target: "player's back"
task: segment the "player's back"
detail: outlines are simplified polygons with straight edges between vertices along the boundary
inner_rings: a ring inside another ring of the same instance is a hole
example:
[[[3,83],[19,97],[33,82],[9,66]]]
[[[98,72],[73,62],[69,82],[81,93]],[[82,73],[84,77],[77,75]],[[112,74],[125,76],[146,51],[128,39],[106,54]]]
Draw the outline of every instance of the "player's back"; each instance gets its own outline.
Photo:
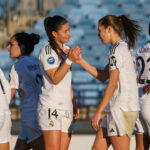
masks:
[[[39,100],[39,96],[41,89],[42,84],[41,75],[39,64],[39,60],[32,56],[21,56],[23,57],[19,58],[18,62],[15,63],[14,68],[14,69],[18,76],[18,83],[19,81],[18,88],[21,101],[21,106],[20,104],[22,118],[24,118],[24,119],[29,117],[34,118],[34,116],[36,113],[37,105]]]

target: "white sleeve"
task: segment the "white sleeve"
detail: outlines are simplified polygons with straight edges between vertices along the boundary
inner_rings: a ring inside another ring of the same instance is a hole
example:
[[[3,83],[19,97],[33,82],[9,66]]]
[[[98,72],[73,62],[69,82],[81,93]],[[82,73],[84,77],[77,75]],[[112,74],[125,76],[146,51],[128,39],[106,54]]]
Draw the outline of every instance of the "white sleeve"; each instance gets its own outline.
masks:
[[[59,59],[56,53],[49,45],[46,46],[41,50],[40,56],[39,54],[39,59],[45,71],[46,70],[47,70],[55,68],[59,66]],[[50,47],[48,48],[47,49],[48,46]]]
[[[10,72],[10,84],[11,88],[19,89],[19,80],[18,75],[15,69],[15,65],[13,65]]]
[[[119,50],[118,46],[109,56],[109,64],[110,70],[119,69],[121,68],[122,64],[122,56],[121,51],[123,50]]]
[[[10,85],[8,81],[5,77],[3,72],[0,68],[0,77],[2,84],[4,88],[5,93],[7,98],[8,104],[10,104],[11,96],[11,90]]]

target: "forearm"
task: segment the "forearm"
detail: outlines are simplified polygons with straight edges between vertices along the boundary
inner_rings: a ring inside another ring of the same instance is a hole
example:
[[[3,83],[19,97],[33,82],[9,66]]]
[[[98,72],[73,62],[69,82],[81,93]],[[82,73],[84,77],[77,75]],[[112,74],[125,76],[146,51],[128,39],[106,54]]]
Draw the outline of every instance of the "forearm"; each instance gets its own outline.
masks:
[[[103,98],[100,103],[97,109],[97,112],[102,113],[103,112],[105,108],[108,104],[112,97],[117,86],[114,84],[110,84],[112,85],[108,85],[105,91]]]
[[[49,71],[46,71],[46,73],[51,80],[54,84],[58,84],[64,77],[70,68],[71,65],[70,65],[65,62],[64,62],[61,67],[57,68],[55,72],[54,72],[52,76]]]
[[[97,111],[101,113],[102,112],[103,112],[105,108],[111,99],[117,87],[117,85],[119,78],[119,71],[120,70],[116,69],[112,71],[111,70],[109,82],[106,88],[103,98],[98,107]]]
[[[89,73],[94,77],[101,81],[101,82],[105,82],[108,78],[108,75],[106,73],[108,72],[105,70],[101,70],[89,64],[86,60],[82,59],[80,62],[80,65]]]

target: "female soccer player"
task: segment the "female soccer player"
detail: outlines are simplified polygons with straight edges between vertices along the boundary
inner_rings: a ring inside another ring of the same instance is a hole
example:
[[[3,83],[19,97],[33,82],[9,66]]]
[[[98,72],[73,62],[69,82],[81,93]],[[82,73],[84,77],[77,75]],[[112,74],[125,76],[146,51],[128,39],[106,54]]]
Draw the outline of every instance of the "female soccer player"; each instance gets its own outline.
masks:
[[[139,93],[139,98],[141,106],[141,109],[139,117],[136,122],[136,126],[135,124],[136,130],[136,150],[147,150],[149,149],[150,141],[150,119],[149,115],[150,111],[149,106],[150,108],[150,103],[149,98],[150,100],[150,93],[149,95],[150,89],[150,72],[149,68],[150,54],[150,41],[142,47],[137,50],[136,52],[137,64],[137,68],[139,77],[138,81]],[[149,33],[150,31],[150,25],[149,27]]]
[[[45,150],[67,150],[70,142],[73,123],[73,107],[74,109],[74,119],[77,119],[79,112],[74,98],[73,91],[71,85],[71,70],[70,70],[73,59],[77,59],[80,54],[80,49],[78,45],[74,50],[70,49],[64,43],[69,41],[70,35],[69,25],[66,19],[60,16],[55,16],[53,17],[49,17],[45,18],[44,23],[46,32],[48,36],[49,40],[41,50],[39,57],[41,64],[41,69],[43,74],[44,84],[42,88],[42,93],[40,96],[40,103],[38,109],[39,118],[39,122],[44,138],[45,146]]]
[[[14,96],[17,89],[18,90],[20,97],[21,102],[20,106],[21,114],[21,130],[18,139],[16,143],[15,150],[28,150],[31,148],[34,150],[44,150],[44,141],[38,125],[37,114],[37,107],[39,99],[39,95],[41,91],[41,88],[42,84],[40,68],[38,59],[32,56],[30,56],[31,53],[34,49],[34,45],[38,43],[40,39],[40,36],[36,34],[31,34],[25,33],[21,32],[23,33],[18,33],[14,35],[11,37],[9,45],[7,47],[10,53],[10,58],[16,58],[19,60],[12,66],[10,74],[11,96],[11,100]]]
[[[96,78],[97,78],[101,81],[105,81],[109,78],[109,82],[107,86],[103,97],[97,109],[95,114],[92,119],[91,122],[93,128],[98,131],[94,144],[92,148],[94,150],[104,150],[108,149],[109,145],[112,144],[114,150],[129,150],[130,138],[133,131],[135,122],[138,115],[139,108],[138,95],[138,91],[136,79],[136,73],[131,54],[132,47],[134,47],[136,38],[140,30],[140,28],[135,21],[131,20],[124,15],[118,16],[112,15],[108,15],[99,20],[98,25],[99,36],[101,40],[104,44],[111,44],[112,48],[109,54],[109,77],[108,75],[108,67],[106,66],[104,70],[99,70],[93,66],[92,66],[86,61],[81,57],[77,62],[91,74]],[[107,113],[106,117],[104,118],[99,127],[99,122],[104,108]],[[127,42],[123,41],[123,36],[126,38]]]
[[[11,125],[11,118],[10,113],[9,106],[11,91],[10,86],[3,73],[1,69],[0,70],[0,149],[3,150],[9,150],[10,133]]]

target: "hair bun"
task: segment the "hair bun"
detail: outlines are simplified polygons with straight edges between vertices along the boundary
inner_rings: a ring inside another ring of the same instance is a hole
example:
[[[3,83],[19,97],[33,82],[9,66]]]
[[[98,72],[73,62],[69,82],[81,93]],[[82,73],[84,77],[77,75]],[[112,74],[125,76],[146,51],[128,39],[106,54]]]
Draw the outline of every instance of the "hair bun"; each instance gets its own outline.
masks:
[[[32,33],[31,35],[30,33],[30,38],[32,42],[34,45],[38,43],[39,43],[40,39],[40,35],[38,34]]]

